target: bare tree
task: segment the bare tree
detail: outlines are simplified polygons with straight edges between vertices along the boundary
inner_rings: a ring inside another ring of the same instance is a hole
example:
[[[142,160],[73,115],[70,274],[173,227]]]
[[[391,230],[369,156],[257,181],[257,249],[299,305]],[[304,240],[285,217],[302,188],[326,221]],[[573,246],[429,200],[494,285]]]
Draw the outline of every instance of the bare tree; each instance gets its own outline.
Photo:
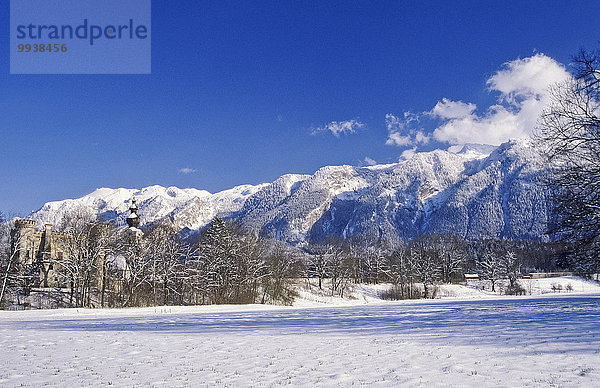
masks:
[[[181,295],[180,285],[178,280],[184,267],[183,261],[185,252],[185,248],[177,233],[175,226],[169,220],[156,225],[147,232],[146,236],[150,257],[152,264],[152,273],[151,277],[152,285],[153,304],[158,306],[160,297],[160,304],[164,305],[171,304],[180,299]]]
[[[275,303],[280,302],[287,305],[291,304],[296,294],[293,288],[293,279],[300,273],[300,254],[291,247],[280,241],[273,241],[270,245],[268,250],[264,256],[266,272],[262,280],[262,289],[263,295],[261,301],[262,303],[273,302]]]
[[[478,271],[482,278],[488,280],[491,284],[491,291],[494,292],[496,291],[495,287],[499,280],[502,278],[503,274],[502,257],[496,252],[490,248],[486,248],[482,253],[483,254],[479,257],[478,266]]]
[[[379,244],[368,246],[363,252],[362,260],[360,261],[363,277],[363,281],[370,284],[376,284],[383,279],[387,269],[386,262],[387,255],[385,248]]]
[[[407,247],[401,249],[397,249],[389,255],[387,257],[386,274],[387,278],[393,285],[394,299],[409,299],[415,297],[415,289],[414,285],[415,281],[415,270],[413,266],[413,261],[411,255],[411,250]]]
[[[327,258],[328,273],[329,273],[331,284],[331,290],[332,296],[336,294],[343,298],[353,273],[353,262],[350,256],[345,252],[341,246],[330,245],[329,254]]]
[[[518,280],[521,274],[521,261],[518,257],[513,251],[509,250],[505,254],[502,258],[501,266],[504,273],[508,278],[509,282],[509,286],[507,290],[507,294],[521,294],[525,291],[520,285]]]
[[[329,273],[328,261],[331,247],[324,245],[316,245],[307,248],[307,253],[306,258],[307,262],[306,267],[306,272],[307,278],[316,277],[318,280],[318,286],[321,291],[323,288],[323,280],[328,277]]]
[[[563,238],[571,243],[574,262],[578,270],[584,274],[600,273],[600,57],[598,53],[582,51],[574,58],[575,72],[573,77],[551,89],[551,103],[540,118],[536,135],[537,143],[553,167],[548,179],[548,185],[553,194],[556,205],[556,231]]]
[[[97,232],[94,236],[95,239],[94,244],[98,253],[95,283],[99,285],[100,303],[101,308],[106,306],[106,295],[108,290],[112,294],[116,293],[120,284],[115,282],[115,278],[120,279],[115,275],[123,269],[119,267],[115,259],[119,245],[120,230],[113,224],[102,224],[101,227],[96,228]]]
[[[121,294],[121,306],[125,306],[130,307],[144,305],[151,305],[154,299],[149,297],[152,284],[153,266],[153,262],[151,259],[150,246],[147,240],[142,238],[128,230],[123,230],[118,239],[118,245],[115,251],[116,255],[113,258],[114,267],[118,267],[117,273],[120,278],[118,280],[122,283]]]
[[[431,245],[428,236],[421,236],[411,242],[409,246],[410,250],[410,257],[412,270],[417,278],[424,286],[424,298],[433,297],[430,292],[431,288],[439,278],[439,272],[440,268],[437,253]]]
[[[264,258],[268,249],[268,244],[264,241],[260,240],[257,235],[246,232],[240,229],[236,231],[238,250],[236,257],[237,263],[236,267],[238,272],[237,277],[238,280],[235,286],[236,291],[235,295],[236,303],[255,303],[257,300],[262,279],[266,277],[268,269],[266,266]]]
[[[0,300],[0,308],[5,308],[5,299],[8,288],[16,287],[18,283],[19,267],[18,256],[19,258],[20,240],[21,236],[14,236],[18,239],[14,242],[13,239],[14,222],[10,222],[5,220],[3,215],[0,211],[0,273],[1,277]]]
[[[65,236],[60,243],[60,249],[65,256],[56,262],[56,271],[69,285],[71,291],[70,295],[71,303],[78,306],[92,306],[92,295],[98,285],[98,280],[103,277],[97,275],[102,272],[104,261],[108,251],[109,241],[109,232],[105,224],[97,222],[96,214],[88,208],[80,207],[74,209],[64,216],[59,227]]]

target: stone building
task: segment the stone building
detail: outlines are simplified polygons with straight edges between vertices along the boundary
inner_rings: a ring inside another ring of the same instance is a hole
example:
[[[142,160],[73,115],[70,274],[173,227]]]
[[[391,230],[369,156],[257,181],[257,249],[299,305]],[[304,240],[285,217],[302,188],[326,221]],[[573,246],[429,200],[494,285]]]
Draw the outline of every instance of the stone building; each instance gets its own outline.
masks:
[[[66,251],[65,242],[68,237],[67,234],[52,231],[52,224],[46,224],[43,230],[38,230],[35,220],[21,219],[15,221],[15,227],[12,233],[12,249],[17,252],[18,262],[22,265],[33,267],[39,267],[39,284],[34,285],[40,287],[67,287],[59,273],[59,269],[60,263],[64,260]]]
[[[36,221],[28,219],[17,219],[11,237],[13,251],[17,252],[18,262],[21,266],[26,266],[30,268],[34,268],[36,273],[39,267],[39,281],[34,279],[32,287],[51,288],[70,288],[71,286],[66,279],[68,279],[68,259],[72,256],[77,256],[81,243],[74,234],[52,231],[52,224],[45,224],[42,230],[38,230]],[[129,227],[127,232],[136,240],[140,240],[143,234],[137,227],[141,221],[137,213],[138,209],[134,196],[130,209],[130,214],[126,220]],[[89,240],[97,240],[97,233],[101,233],[108,225],[96,224],[89,234]],[[105,258],[102,254],[96,256],[94,268],[100,271],[104,269],[103,262]],[[104,276],[100,273],[93,277],[98,283],[94,285],[100,290]]]

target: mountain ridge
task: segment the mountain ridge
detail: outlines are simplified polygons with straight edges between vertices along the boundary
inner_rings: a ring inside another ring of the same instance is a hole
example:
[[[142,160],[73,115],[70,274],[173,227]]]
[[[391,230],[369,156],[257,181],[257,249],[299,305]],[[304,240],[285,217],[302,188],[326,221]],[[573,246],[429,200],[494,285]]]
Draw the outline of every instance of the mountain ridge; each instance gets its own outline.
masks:
[[[330,236],[345,238],[356,235],[371,239],[411,239],[422,233],[455,233],[466,239],[500,238],[548,241],[546,232],[549,219],[549,197],[540,180],[545,170],[542,160],[526,141],[511,141],[498,146],[466,145],[457,153],[441,150],[417,153],[408,160],[393,164],[359,167],[346,165],[322,167],[313,174],[285,174],[270,183],[239,186],[213,194],[205,190],[155,186],[138,189],[118,189],[100,188],[82,198],[48,202],[30,217],[40,223],[59,224],[62,217],[76,206],[88,207],[104,219],[122,223],[127,214],[131,196],[135,193],[143,226],[168,218],[181,230],[191,234],[201,230],[217,215],[235,220],[243,226],[270,238],[275,238],[294,244],[310,241],[320,241]]]

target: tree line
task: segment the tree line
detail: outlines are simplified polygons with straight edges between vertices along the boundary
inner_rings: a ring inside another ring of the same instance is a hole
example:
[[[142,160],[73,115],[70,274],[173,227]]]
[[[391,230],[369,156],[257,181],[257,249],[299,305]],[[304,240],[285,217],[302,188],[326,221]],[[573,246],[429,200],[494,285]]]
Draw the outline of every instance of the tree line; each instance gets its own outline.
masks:
[[[346,297],[352,284],[391,283],[390,299],[435,297],[436,284],[462,282],[464,273],[476,273],[495,284],[508,276],[511,286],[505,292],[518,293],[518,279],[525,271],[551,271],[556,269],[554,257],[560,253],[558,245],[538,242],[493,240],[467,242],[455,235],[425,235],[401,245],[380,241],[366,241],[356,237],[345,240],[331,238],[323,242],[292,247],[280,241],[265,239],[217,216],[194,242],[184,238],[169,220],[157,223],[145,229],[143,235],[113,224],[99,222],[89,210],[79,209],[65,216],[59,227],[64,236],[56,247],[62,251],[61,261],[50,260],[61,286],[44,287],[40,271],[48,262],[23,263],[18,261],[18,242],[12,241],[15,226],[5,221],[0,236],[0,269],[2,277],[2,306],[21,301],[36,287],[49,307],[118,307],[247,303],[292,304],[299,284],[305,284],[326,295]]]

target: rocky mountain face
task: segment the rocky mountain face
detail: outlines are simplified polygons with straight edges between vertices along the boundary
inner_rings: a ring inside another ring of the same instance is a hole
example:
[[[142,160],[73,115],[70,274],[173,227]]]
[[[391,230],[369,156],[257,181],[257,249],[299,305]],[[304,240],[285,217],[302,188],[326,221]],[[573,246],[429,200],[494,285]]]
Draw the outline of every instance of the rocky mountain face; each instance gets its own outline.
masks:
[[[467,239],[498,238],[536,240],[548,240],[546,233],[549,216],[548,194],[540,182],[546,168],[540,158],[526,142],[509,142],[497,147],[467,145],[458,153],[439,150],[416,154],[406,162],[368,167],[334,166],[323,167],[312,175],[285,175],[270,183],[253,186],[245,185],[214,194],[202,190],[155,186],[140,189],[99,189],[83,198],[47,203],[31,217],[42,223],[58,223],[69,210],[79,206],[91,208],[105,219],[123,222],[132,196],[135,192],[143,226],[169,217],[180,229],[190,232],[201,230],[216,215],[233,219],[265,236],[293,243],[324,240],[328,235],[346,238],[357,235],[369,238],[411,239],[422,233],[455,233]]]

